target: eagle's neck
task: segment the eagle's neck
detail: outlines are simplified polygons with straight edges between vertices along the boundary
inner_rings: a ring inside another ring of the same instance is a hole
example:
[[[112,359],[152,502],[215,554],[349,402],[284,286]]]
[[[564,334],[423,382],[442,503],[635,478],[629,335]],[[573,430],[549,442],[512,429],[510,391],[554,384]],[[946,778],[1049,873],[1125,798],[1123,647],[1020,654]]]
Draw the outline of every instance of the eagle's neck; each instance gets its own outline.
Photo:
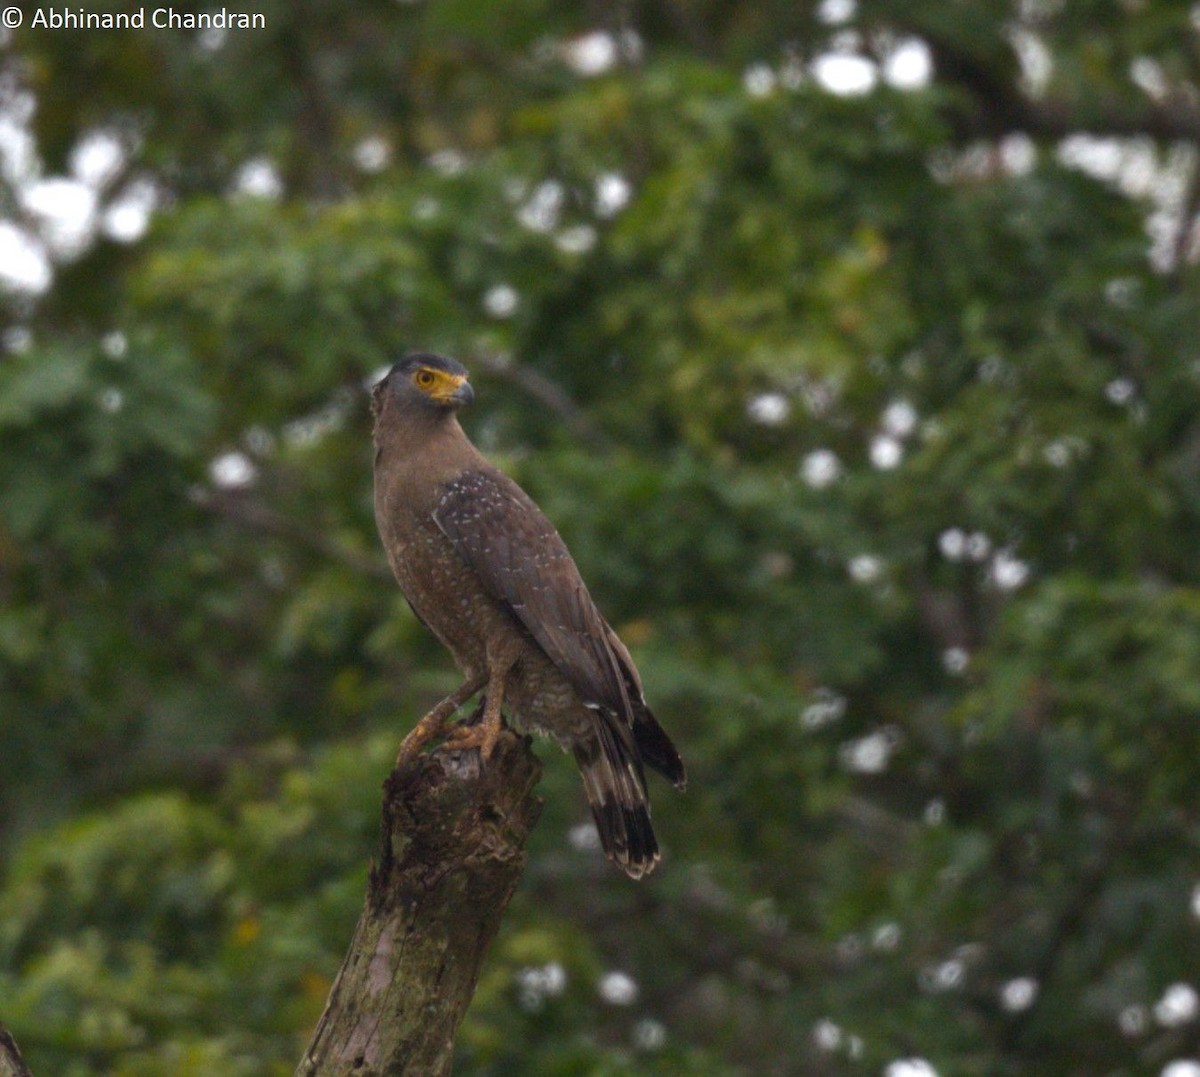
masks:
[[[374,431],[376,484],[384,483],[393,491],[427,492],[485,462],[465,434],[453,413],[442,412],[428,413],[414,409],[399,408],[386,410],[377,420]]]

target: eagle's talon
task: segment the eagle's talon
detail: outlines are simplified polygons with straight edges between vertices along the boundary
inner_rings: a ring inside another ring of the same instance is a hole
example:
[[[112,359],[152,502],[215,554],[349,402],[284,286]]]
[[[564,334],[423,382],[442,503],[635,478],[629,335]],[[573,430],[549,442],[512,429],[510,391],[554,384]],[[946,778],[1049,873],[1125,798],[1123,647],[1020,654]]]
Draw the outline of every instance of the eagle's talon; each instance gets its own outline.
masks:
[[[483,722],[472,725],[458,724],[447,736],[443,743],[443,749],[456,752],[473,749],[478,751],[485,762],[491,759],[504,728],[502,723],[494,724]]]

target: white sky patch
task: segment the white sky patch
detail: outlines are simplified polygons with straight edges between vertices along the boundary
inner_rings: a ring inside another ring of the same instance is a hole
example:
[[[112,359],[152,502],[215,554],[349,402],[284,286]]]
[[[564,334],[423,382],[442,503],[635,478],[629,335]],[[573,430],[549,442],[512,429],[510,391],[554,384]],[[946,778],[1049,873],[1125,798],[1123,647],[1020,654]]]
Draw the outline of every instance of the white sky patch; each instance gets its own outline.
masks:
[[[1135,198],[1152,197],[1161,207],[1168,208],[1178,202],[1182,176],[1186,172],[1169,158],[1162,162],[1153,146],[1134,139],[1101,138],[1085,134],[1072,134],[1058,144],[1057,156],[1060,162],[1095,178],[1115,183],[1124,195]]]
[[[1125,1036],[1132,1037],[1139,1036],[1145,1033],[1149,1027],[1150,1022],[1148,1013],[1145,1007],[1140,1005],[1132,1005],[1124,1008],[1118,1016],[1117,1024],[1119,1029]]]
[[[884,1072],[884,1077],[939,1077],[938,1073],[928,1061],[918,1057],[906,1059],[896,1060],[888,1064]]]
[[[938,1077],[937,1071],[925,1060],[921,1058],[908,1058],[894,1061],[888,1064],[884,1071],[884,1077]]]
[[[128,348],[128,342],[124,333],[119,330],[113,330],[102,337],[100,342],[101,348],[105,355],[111,359],[118,360],[125,358]]]
[[[819,21],[827,25],[841,25],[854,17],[857,7],[856,0],[821,0],[817,10],[817,17]]]
[[[813,489],[826,489],[838,480],[842,473],[842,464],[836,453],[828,449],[818,449],[806,455],[801,465],[800,473],[804,482]]]
[[[868,584],[878,581],[883,572],[883,562],[879,557],[868,554],[862,554],[851,559],[847,567],[850,577],[855,583]]]
[[[112,201],[104,212],[101,222],[102,231],[117,243],[134,243],[143,236],[148,228],[152,214],[158,203],[158,195],[155,186],[147,180],[138,180],[130,184]]]
[[[1073,134],[1062,140],[1058,147],[1058,157],[1062,164],[1077,168],[1096,178],[1111,180],[1119,173],[1124,156],[1124,149],[1119,139],[1108,137],[1102,138],[1085,134]]]
[[[517,205],[525,199],[529,189],[529,182],[521,177],[509,176],[504,179],[502,186],[505,197],[510,204]]]
[[[582,852],[598,851],[601,847],[598,831],[592,822],[585,822],[572,827],[568,832],[568,841],[572,848]]]
[[[1082,439],[1072,435],[1068,435],[1064,437],[1054,439],[1043,448],[1043,458],[1052,466],[1058,468],[1065,467],[1074,460],[1086,457],[1090,451],[1088,443]]]
[[[1033,140],[1023,133],[1018,132],[1004,137],[998,145],[1002,164],[1007,172],[1012,175],[1023,176],[1031,172],[1037,160],[1037,149]]]
[[[565,198],[565,192],[562,184],[555,180],[547,180],[537,185],[530,197],[517,213],[519,222],[532,231],[543,233],[549,233],[557,227]]]
[[[1159,1000],[1154,1006],[1154,1017],[1161,1026],[1168,1028],[1177,1027],[1194,1020],[1200,1007],[1200,997],[1190,984],[1180,982],[1168,986]]]
[[[1045,90],[1053,71],[1053,62],[1051,53],[1042,39],[1030,31],[1023,29],[1015,29],[1010,32],[1010,41],[1017,55],[1021,70],[1021,80],[1025,90],[1035,96],[1039,95]]]
[[[0,286],[7,290],[35,295],[44,293],[51,283],[53,274],[50,262],[43,247],[25,232],[10,222],[0,220]]]
[[[884,410],[881,417],[881,425],[886,433],[897,438],[904,438],[910,435],[916,426],[918,416],[916,410],[910,402],[904,399],[898,399],[891,402]]]
[[[125,162],[125,153],[120,141],[112,132],[96,131],[84,137],[71,154],[70,165],[72,175],[79,181],[94,189],[103,188],[115,179]]]
[[[632,195],[632,187],[628,180],[618,172],[607,172],[598,176],[595,182],[595,197],[594,202],[596,215],[605,219],[612,218],[628,204]]]
[[[979,564],[986,559],[992,550],[992,541],[986,533],[976,531],[966,536],[965,551],[967,558]]]
[[[1131,80],[1150,97],[1156,100],[1161,100],[1167,96],[1170,89],[1168,81],[1162,67],[1158,62],[1147,56],[1141,56],[1136,58],[1131,62],[1129,71]]]
[[[202,30],[196,37],[202,50],[208,53],[214,53],[223,47],[227,39],[228,33],[225,27],[212,27]]]
[[[422,196],[416,200],[413,206],[413,215],[415,219],[422,221],[427,221],[433,219],[440,211],[440,203],[437,199],[430,196]]]
[[[865,57],[853,54],[839,53],[825,53],[815,59],[811,66],[812,74],[818,85],[829,92],[841,96],[861,96],[873,90],[878,78],[878,69],[874,63]]]
[[[778,79],[774,70],[767,63],[756,63],[747,68],[743,76],[743,85],[747,93],[753,98],[763,98],[770,95],[777,87]]]
[[[901,741],[899,731],[893,727],[885,727],[862,737],[842,744],[839,750],[839,758],[843,767],[850,772],[861,774],[881,774],[887,769],[891,756]]]
[[[244,163],[236,174],[234,180],[234,191],[239,194],[257,198],[272,199],[278,198],[283,192],[283,184],[278,172],[273,164],[265,158],[257,158]]]
[[[515,978],[518,991],[518,1001],[522,1008],[529,1012],[535,1012],[542,1009],[547,998],[554,997],[562,994],[567,984],[567,973],[559,962],[551,962],[543,966],[523,968],[516,973]]]
[[[1106,385],[1104,390],[1106,398],[1112,403],[1119,406],[1127,404],[1133,399],[1136,389],[1132,379],[1122,377],[1112,380]]]
[[[467,167],[467,156],[460,150],[453,148],[444,148],[434,152],[428,156],[426,163],[441,175],[449,177],[461,174]]]
[[[957,676],[965,672],[969,664],[970,656],[966,649],[958,646],[948,648],[942,652],[943,666],[947,673]]]
[[[493,286],[483,297],[483,306],[486,313],[491,317],[497,319],[507,319],[515,313],[519,303],[519,295],[515,288],[506,283]]]
[[[1115,278],[1106,282],[1104,291],[1106,302],[1123,309],[1131,309],[1137,302],[1140,290],[1140,282],[1133,278],[1126,277],[1122,278]]]
[[[1001,591],[1009,591],[1018,589],[1028,580],[1030,573],[1029,565],[1015,556],[1010,549],[1002,549],[997,551],[990,568],[990,577],[995,586]]]
[[[843,1039],[842,1028],[829,1018],[821,1018],[814,1024],[811,1035],[814,1043],[820,1050],[831,1052],[836,1050],[841,1046]]]
[[[601,978],[597,987],[598,992],[603,1001],[613,1006],[629,1006],[635,1002],[639,993],[638,985],[628,974],[621,971],[614,970],[606,973]]]
[[[113,414],[121,410],[124,403],[124,395],[120,389],[111,386],[101,390],[97,397],[97,402],[102,410],[108,413]]]
[[[944,530],[938,537],[938,547],[943,557],[950,561],[955,562],[961,561],[964,557],[966,552],[966,534],[962,529],[955,527]]]
[[[587,224],[577,224],[564,229],[555,236],[555,245],[561,252],[572,254],[582,254],[588,252],[595,246],[597,235],[595,228]]]
[[[874,467],[881,470],[891,470],[895,468],[901,463],[903,456],[903,449],[900,441],[889,435],[878,435],[872,439],[869,450],[869,458]]]
[[[533,970],[528,970],[536,973],[542,988],[546,994],[553,996],[561,995],[567,986],[567,975],[563,966],[557,962],[550,962],[540,968]]]
[[[873,949],[883,952],[894,952],[899,946],[902,934],[900,926],[894,922],[887,922],[877,927],[872,934],[871,943]]]
[[[618,43],[611,33],[597,30],[585,34],[565,43],[562,48],[563,59],[574,72],[583,77],[595,77],[610,71],[617,63],[619,56]]]
[[[932,993],[939,993],[958,990],[963,984],[966,969],[963,961],[956,957],[931,966],[923,970],[920,976],[921,985],[926,990]]]
[[[1200,1077],[1200,1061],[1188,1059],[1179,1059],[1167,1063],[1160,1072],[1160,1077]]]
[[[660,1049],[665,1045],[667,1036],[666,1029],[660,1022],[650,1018],[644,1018],[635,1025],[632,1034],[632,1040],[635,1047],[643,1051],[655,1051]]]
[[[93,236],[96,220],[97,199],[94,191],[83,183],[65,178],[55,178],[36,182],[26,187],[20,194],[25,208],[38,220],[40,236],[52,258],[71,258],[80,255]]]
[[[1200,884],[1196,884],[1193,888],[1190,899],[1190,908],[1192,916],[1196,919],[1200,921]]]
[[[804,382],[801,395],[807,410],[815,417],[819,418],[827,415],[840,396],[840,388],[837,382],[831,379],[817,379]]]
[[[933,71],[932,58],[928,46],[918,38],[908,38],[898,43],[888,56],[883,67],[883,77],[888,85],[899,90],[917,90],[929,84]]]
[[[747,405],[747,413],[753,422],[766,426],[778,426],[785,422],[791,413],[792,405],[786,395],[776,390],[757,394],[750,399]]]
[[[0,169],[7,180],[16,187],[29,181],[36,175],[37,163],[34,140],[28,130],[10,117],[1,117],[0,122]]]
[[[224,489],[236,489],[243,488],[251,484],[257,476],[257,469],[248,456],[241,452],[235,451],[223,454],[212,461],[209,469],[211,478],[215,485]]]
[[[1018,977],[1005,982],[1000,989],[1000,1002],[1003,1009],[1011,1013],[1021,1012],[1028,1009],[1036,999],[1039,987],[1037,980],[1031,977]]]
[[[14,354],[22,354],[28,351],[33,343],[33,335],[29,327],[17,325],[5,330],[0,339],[4,349]]]
[[[382,171],[389,163],[391,156],[391,151],[387,140],[380,136],[371,136],[360,141],[354,149],[353,158],[357,167],[364,172],[372,174]]]
[[[817,689],[812,700],[801,712],[800,721],[803,728],[807,731],[814,731],[841,719],[845,714],[847,707],[847,699],[830,689],[822,687]]]
[[[275,449],[277,442],[275,435],[269,429],[260,425],[255,425],[246,430],[244,437],[245,444],[252,453],[259,457],[270,455]]]
[[[807,72],[802,58],[797,53],[789,53],[784,59],[778,70],[779,82],[786,90],[793,91],[799,90],[807,81]]]
[[[1056,440],[1046,445],[1043,451],[1043,455],[1047,462],[1058,468],[1064,467],[1070,462],[1070,451],[1067,445],[1061,440]]]

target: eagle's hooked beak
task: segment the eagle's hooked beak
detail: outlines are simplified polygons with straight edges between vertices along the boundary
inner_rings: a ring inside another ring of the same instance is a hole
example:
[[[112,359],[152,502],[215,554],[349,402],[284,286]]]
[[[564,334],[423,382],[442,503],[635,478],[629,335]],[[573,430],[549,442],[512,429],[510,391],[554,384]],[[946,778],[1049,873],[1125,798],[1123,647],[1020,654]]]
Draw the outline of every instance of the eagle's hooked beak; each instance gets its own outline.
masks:
[[[452,376],[446,378],[446,386],[444,390],[438,393],[437,397],[441,402],[460,406],[472,404],[476,396],[466,376]]]

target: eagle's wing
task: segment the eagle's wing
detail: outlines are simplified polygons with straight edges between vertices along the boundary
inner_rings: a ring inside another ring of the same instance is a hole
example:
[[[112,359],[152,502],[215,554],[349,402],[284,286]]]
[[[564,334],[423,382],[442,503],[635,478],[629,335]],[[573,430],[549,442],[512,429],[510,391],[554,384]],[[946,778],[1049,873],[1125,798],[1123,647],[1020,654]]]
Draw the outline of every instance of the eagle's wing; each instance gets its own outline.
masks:
[[[507,605],[586,703],[620,716],[626,729],[633,724],[629,678],[610,642],[612,631],[593,603],[578,570],[560,535],[530,497],[513,481],[496,470],[470,470],[445,484],[433,514],[435,521],[493,597]]]

